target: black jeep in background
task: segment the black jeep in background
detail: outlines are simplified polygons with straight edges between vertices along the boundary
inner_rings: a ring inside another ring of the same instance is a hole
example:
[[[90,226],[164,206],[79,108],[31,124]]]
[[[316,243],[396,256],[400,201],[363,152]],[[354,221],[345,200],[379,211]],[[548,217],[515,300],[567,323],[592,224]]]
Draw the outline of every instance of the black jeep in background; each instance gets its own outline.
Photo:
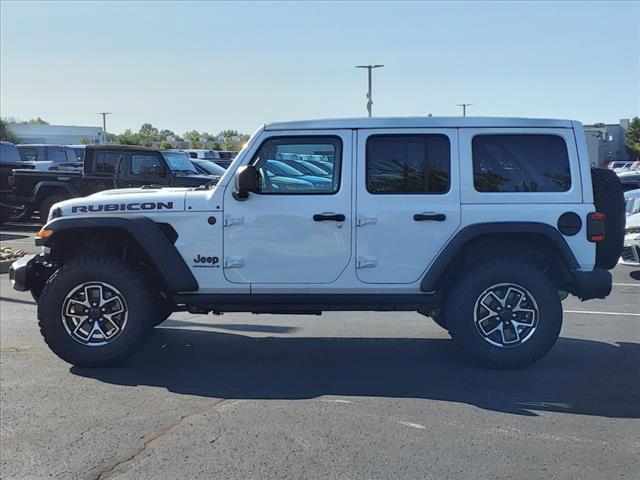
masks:
[[[146,147],[111,145],[92,145],[86,147],[83,172],[47,172],[28,170],[14,170],[12,182],[14,186],[10,200],[15,205],[24,205],[31,212],[38,212],[42,222],[46,222],[51,205],[66,199],[85,196],[104,190],[141,187],[145,185],[194,187],[216,181],[218,177],[202,175],[196,170],[185,153],[171,150],[162,151]]]
[[[33,169],[34,165],[30,162],[26,162],[21,159],[17,148],[13,143],[2,141],[0,143],[0,223],[4,223],[13,216],[14,208],[14,202],[11,201],[12,191],[9,179],[14,169],[25,169],[29,168]]]

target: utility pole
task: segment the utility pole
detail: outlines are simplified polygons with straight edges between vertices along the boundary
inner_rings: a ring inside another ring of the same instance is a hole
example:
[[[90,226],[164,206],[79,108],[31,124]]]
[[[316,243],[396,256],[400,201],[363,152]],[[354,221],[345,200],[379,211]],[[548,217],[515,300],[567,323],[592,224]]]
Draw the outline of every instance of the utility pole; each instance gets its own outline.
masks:
[[[376,65],[359,65],[355,68],[366,68],[368,71],[368,84],[367,103],[368,117],[372,117],[372,106],[373,102],[372,97],[372,69],[385,67],[383,65],[378,64]]]
[[[463,110],[463,117],[466,117],[466,110],[468,106],[472,106],[473,104],[468,103],[465,103],[461,104],[457,104],[457,106],[461,106]]]
[[[106,132],[106,115],[108,115],[112,113],[110,112],[98,112],[97,114],[102,116],[103,124],[103,131],[106,137],[107,130]]]

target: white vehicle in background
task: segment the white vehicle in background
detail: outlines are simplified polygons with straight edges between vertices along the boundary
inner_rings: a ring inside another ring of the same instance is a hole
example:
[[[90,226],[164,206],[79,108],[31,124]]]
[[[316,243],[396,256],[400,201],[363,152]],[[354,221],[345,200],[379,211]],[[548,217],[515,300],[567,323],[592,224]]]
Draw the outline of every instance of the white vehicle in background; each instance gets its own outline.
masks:
[[[586,142],[581,123],[565,120],[454,117],[314,120],[268,124],[258,130],[219,180],[192,188],[163,188],[156,186],[108,191],[55,204],[35,243],[44,248],[42,254],[24,257],[13,264],[9,273],[16,290],[30,291],[37,300],[39,325],[46,342],[57,355],[76,366],[97,367],[117,365],[138,350],[154,327],[175,311],[309,314],[318,315],[326,311],[410,311],[434,318],[471,357],[487,367],[519,368],[537,361],[551,349],[560,334],[563,313],[561,299],[570,293],[584,300],[606,297],[612,289],[611,272],[621,255],[624,233],[624,199],[619,178],[609,169],[590,169]],[[307,176],[278,160],[295,156],[307,161],[324,157],[331,172],[325,177]]]
[[[63,145],[43,144],[18,144],[16,146],[23,161],[30,162],[34,165],[35,170],[42,171],[81,171],[83,166],[82,162],[78,160],[76,152],[72,147]]]
[[[612,170],[616,173],[622,172],[628,170],[634,162],[629,160],[624,160],[626,161],[614,161],[610,162],[607,166],[608,169]]]
[[[640,266],[640,189],[625,192],[625,198],[626,222],[624,244],[620,260],[620,263],[635,266]]]

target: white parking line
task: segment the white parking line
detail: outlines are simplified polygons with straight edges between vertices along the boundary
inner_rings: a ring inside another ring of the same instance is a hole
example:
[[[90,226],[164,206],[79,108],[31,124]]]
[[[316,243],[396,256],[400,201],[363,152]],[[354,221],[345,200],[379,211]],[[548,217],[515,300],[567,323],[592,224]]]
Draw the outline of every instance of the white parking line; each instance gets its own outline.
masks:
[[[640,318],[640,313],[615,312],[607,312],[593,311],[571,310],[564,310],[565,313],[587,314],[598,315],[603,315],[626,316],[639,316]]]
[[[398,421],[399,424],[422,430],[427,428],[426,427],[420,424],[410,422],[402,421]]]
[[[613,286],[625,286],[640,287],[640,282],[638,283],[612,283]]]

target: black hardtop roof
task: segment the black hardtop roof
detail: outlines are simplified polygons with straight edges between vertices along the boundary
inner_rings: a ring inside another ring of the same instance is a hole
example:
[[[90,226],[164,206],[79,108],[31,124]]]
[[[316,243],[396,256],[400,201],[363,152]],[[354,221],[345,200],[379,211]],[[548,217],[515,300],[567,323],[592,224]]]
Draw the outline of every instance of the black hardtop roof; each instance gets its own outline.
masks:
[[[138,151],[155,152],[159,152],[159,149],[155,148],[136,145],[131,145],[109,144],[102,144],[98,145],[87,145],[85,150],[115,150]]]

